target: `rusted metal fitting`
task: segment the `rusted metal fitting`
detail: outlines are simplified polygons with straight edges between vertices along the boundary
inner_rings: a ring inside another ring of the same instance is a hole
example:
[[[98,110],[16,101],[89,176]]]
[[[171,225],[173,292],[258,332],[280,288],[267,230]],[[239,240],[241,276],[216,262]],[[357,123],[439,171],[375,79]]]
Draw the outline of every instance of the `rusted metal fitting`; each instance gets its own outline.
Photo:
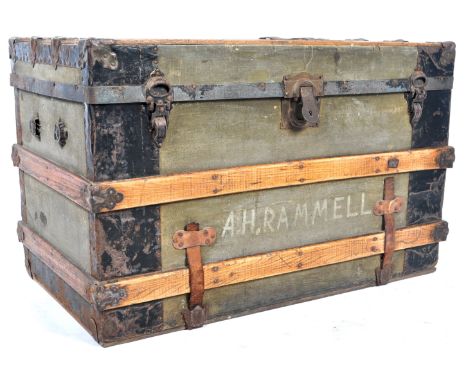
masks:
[[[91,185],[88,190],[88,196],[90,205],[93,212],[97,213],[104,209],[111,210],[115,208],[116,204],[121,202],[124,198],[124,194],[117,192],[113,187],[106,188],[102,188],[96,185]]]
[[[373,214],[377,216],[396,213],[401,211],[404,202],[404,198],[402,197],[395,197],[394,199],[390,200],[381,200],[376,203],[373,209]]]
[[[68,132],[66,126],[64,122],[60,117],[58,121],[55,125],[54,130],[54,136],[55,142],[56,140],[62,149],[65,145],[68,138]]]
[[[169,114],[172,108],[173,96],[173,91],[170,85],[160,70],[155,70],[151,75],[145,85],[145,96],[148,107],[148,111],[150,115],[150,129],[152,133],[154,141],[157,147],[161,147],[163,140],[165,139],[168,127],[169,118]]]
[[[448,147],[440,153],[437,158],[437,163],[440,168],[452,168],[455,160],[455,149],[452,147]]]
[[[205,288],[204,283],[204,270],[202,262],[201,250],[201,246],[212,245],[216,239],[216,229],[209,227],[199,230],[199,223],[190,223],[185,226],[185,230],[179,230],[173,236],[173,246],[177,249],[185,249],[189,272],[190,294],[188,304],[188,309],[182,312],[186,325],[186,329],[193,329],[203,326],[206,316],[206,310],[203,304],[203,297]]]
[[[423,108],[424,102],[427,96],[426,88],[427,82],[427,77],[424,72],[417,70],[410,76],[410,91],[406,94],[406,98],[407,98],[410,116],[410,121],[413,128],[419,121],[422,115]]]
[[[155,70],[151,75],[145,85],[145,96],[151,121],[150,129],[153,136],[153,141],[157,147],[161,147],[162,143],[166,137],[167,130],[169,125],[169,114],[172,109],[172,102],[174,99],[174,95],[173,90],[160,70]]]
[[[376,278],[376,284],[379,286],[388,284],[392,277],[394,268],[392,264],[386,264],[381,267],[382,268],[378,268],[375,270]]]
[[[283,80],[284,94],[284,99],[282,102],[282,127],[296,130],[308,127],[317,127],[319,123],[320,113],[320,98],[324,93],[323,79],[321,75],[311,75],[307,73],[300,73],[296,75],[284,76]]]
[[[384,196],[383,200],[377,202],[373,210],[374,214],[383,216],[384,235],[384,253],[382,257],[380,266],[375,270],[376,278],[376,285],[383,285],[389,282],[393,274],[393,268],[392,261],[395,248],[395,224],[394,213],[401,211],[404,199],[401,197],[395,196],[395,177],[389,177],[384,179]]]
[[[447,238],[449,231],[448,223],[445,221],[441,221],[435,228],[432,233],[433,241],[438,242],[445,241]]]
[[[198,305],[191,309],[187,309],[182,312],[184,320],[186,324],[186,328],[190,330],[193,329],[199,328],[203,326],[206,320],[206,313],[207,315],[206,308],[203,306]]]
[[[215,242],[216,238],[216,229],[211,227],[206,227],[199,231],[187,231],[181,230],[177,231],[173,236],[173,245],[175,249],[184,249],[192,247],[201,246],[211,245]]]
[[[91,292],[92,297],[97,309],[101,311],[110,308],[117,306],[121,300],[127,297],[127,291],[122,287],[114,286],[107,287],[100,285],[93,285]]]
[[[399,163],[399,159],[395,157],[391,158],[390,158],[387,163],[388,168],[398,168]]]
[[[38,112],[37,114],[36,112],[31,119],[29,125],[29,129],[30,131],[32,136],[33,136],[40,141],[41,139],[41,123]]]

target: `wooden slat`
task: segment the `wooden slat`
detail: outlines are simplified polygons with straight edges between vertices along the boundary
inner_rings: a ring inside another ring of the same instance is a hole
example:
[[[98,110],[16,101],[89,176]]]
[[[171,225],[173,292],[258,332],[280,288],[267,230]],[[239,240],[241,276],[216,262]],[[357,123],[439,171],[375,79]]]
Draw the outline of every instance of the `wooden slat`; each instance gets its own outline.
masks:
[[[20,222],[18,225],[18,229],[19,235],[22,240],[24,246],[27,248],[55,273],[69,285],[73,289],[89,302],[92,303],[93,301],[90,294],[90,287],[94,284],[94,279],[87,275],[68,260],[57,250],[49,243],[43,239],[26,225]]]
[[[440,168],[437,159],[442,152],[449,150],[447,147],[394,152],[313,159],[238,167],[165,176],[156,176],[115,181],[102,182],[98,185],[104,189],[111,187],[124,195],[123,201],[116,205],[115,210],[201,198],[252,191],[338,180],[426,170]],[[398,159],[399,163],[397,168],[388,168],[388,159]]]
[[[245,257],[237,258],[204,265],[205,283],[205,290],[279,275],[292,272],[314,268],[381,254],[384,249],[384,232],[374,234],[339,240]],[[107,309],[135,304],[158,299],[189,293],[189,273],[187,268],[173,271],[161,273],[153,273],[140,276],[133,276],[100,284],[104,289],[125,290],[125,296],[115,305],[102,307]],[[435,242],[433,234],[435,228],[446,222],[437,222],[429,224],[410,226],[396,231],[395,240],[395,249],[399,250],[429,244]]]
[[[19,158],[18,167],[26,173],[89,211],[93,211],[90,202],[90,190],[113,188],[124,196],[123,200],[115,206],[115,210],[194,199],[245,192],[330,181],[392,174],[441,168],[438,159],[441,154],[454,149],[450,147],[445,147],[338,157],[312,159],[220,169],[163,176],[157,176],[93,183],[62,168],[49,161],[42,158],[18,145],[13,145],[13,156]],[[388,159],[398,159],[399,163],[397,168],[388,168]]]
[[[91,183],[85,179],[70,172],[52,163],[25,149],[19,145],[13,145],[13,156],[17,155],[19,159],[18,167],[27,174],[63,195],[77,204],[86,209],[90,210],[89,202],[87,197],[88,189]]]

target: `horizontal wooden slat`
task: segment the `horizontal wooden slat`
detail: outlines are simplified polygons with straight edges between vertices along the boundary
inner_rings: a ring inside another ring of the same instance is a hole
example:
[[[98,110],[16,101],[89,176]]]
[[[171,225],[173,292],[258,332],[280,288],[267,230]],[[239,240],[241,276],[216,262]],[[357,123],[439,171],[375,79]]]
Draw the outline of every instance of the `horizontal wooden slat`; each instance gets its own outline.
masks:
[[[438,159],[441,153],[454,149],[447,147],[394,152],[313,159],[238,167],[165,176],[156,176],[115,181],[102,182],[98,185],[103,189],[112,188],[124,196],[122,201],[115,206],[116,210],[156,204],[161,204],[184,200],[197,199],[244,192],[346,179],[375,176],[440,168]],[[398,168],[387,167],[390,159],[398,159]]]
[[[454,152],[452,147],[445,147],[327,158],[309,159],[277,163],[237,167],[163,176],[155,176],[114,181],[108,181],[93,183],[66,170],[38,156],[18,145],[13,145],[13,160],[21,170],[89,211],[100,212],[91,206],[92,197],[110,188],[123,195],[123,200],[115,205],[114,211],[136,207],[231,194],[330,181],[436,169],[451,165],[450,161],[439,161],[440,156]],[[390,159],[398,161],[398,168],[387,167]]]
[[[61,278],[73,289],[89,302],[92,303],[93,301],[90,293],[91,287],[94,283],[94,279],[87,275],[76,266],[68,260],[56,249],[49,243],[37,234],[26,225],[21,222],[18,225],[18,235],[24,246],[27,248],[55,273]]]
[[[89,210],[90,208],[88,196],[88,192],[91,182],[64,169],[47,160],[44,159],[18,145],[14,145],[12,157],[15,164],[23,171],[37,180],[63,195],[82,207]]]
[[[317,244],[217,262],[204,265],[205,281],[205,290],[279,275],[382,254],[384,250],[384,232],[374,234]],[[153,273],[140,276],[133,276],[100,284],[103,290],[122,290],[125,297],[121,298],[116,304],[101,306],[104,310],[189,293],[189,273],[187,268],[173,271],[161,273]],[[410,226],[396,231],[395,244],[395,249],[399,250],[434,243],[435,239],[433,233],[436,228],[446,224],[444,221],[429,224]]]

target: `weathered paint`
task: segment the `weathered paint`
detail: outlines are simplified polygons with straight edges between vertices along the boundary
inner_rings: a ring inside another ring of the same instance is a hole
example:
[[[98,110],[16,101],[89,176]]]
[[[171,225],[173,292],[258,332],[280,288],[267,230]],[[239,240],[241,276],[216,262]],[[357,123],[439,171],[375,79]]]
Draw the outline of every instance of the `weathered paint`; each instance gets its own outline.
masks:
[[[89,119],[92,131],[93,175],[93,179],[97,181],[115,179],[124,179],[158,174],[159,170],[158,150],[152,141],[149,126],[149,117],[144,104],[123,104],[121,105],[95,105],[89,106]]]
[[[206,291],[204,298],[204,304],[207,310],[209,320],[215,320],[232,315],[238,315],[250,310],[269,307],[306,298],[312,298],[333,293],[340,290],[361,288],[375,285],[375,270],[379,265],[380,259],[379,255],[367,258],[313,269],[229,286]],[[187,299],[183,295],[164,300],[164,329],[180,328],[184,326],[181,312],[187,308]],[[404,254],[400,251],[394,254],[394,276],[398,277],[403,270]]]
[[[176,104],[170,116],[169,128],[166,138],[160,151],[160,174],[167,174],[263,163],[268,163],[307,158],[389,151],[411,148],[411,128],[407,115],[407,104],[402,94],[395,95],[334,97],[321,99],[320,127],[297,131],[281,128],[281,100],[230,101],[210,102],[194,104]]]
[[[373,215],[371,211],[375,203],[382,198],[384,177],[330,182],[264,191],[243,193],[234,195],[162,205],[161,211],[162,269],[167,270],[183,267],[185,263],[185,252],[173,248],[172,235],[191,221],[199,222],[201,227],[207,226],[214,227],[217,231],[217,241],[211,246],[204,247],[202,251],[204,263],[276,250],[376,232],[380,231],[383,218]],[[407,195],[408,174],[400,174],[396,177],[396,195]],[[406,225],[406,209],[396,215],[396,225],[400,227]]]
[[[410,174],[409,180],[407,220],[408,224],[415,224],[429,222],[442,217],[442,208],[445,182],[446,170],[435,170],[415,173]],[[451,90],[428,92],[423,108],[421,119],[413,128],[412,139],[412,148],[444,146],[448,144],[448,139],[450,116]],[[418,52],[418,67],[428,76],[442,76],[446,75],[453,76],[455,54],[454,45],[447,42],[445,48],[437,47],[419,47]],[[406,250],[404,270],[405,274],[415,273],[434,268],[438,261],[438,244],[432,244]]]
[[[418,53],[416,47],[338,46],[275,46],[229,45],[220,46],[208,45],[160,45],[158,49],[158,65],[172,84],[205,84],[239,82],[274,82],[281,81],[284,75],[305,72],[323,75],[325,80],[388,79],[395,78],[408,78],[415,67]]]
[[[95,109],[85,111],[85,122],[89,154],[93,143],[94,161],[88,159],[88,176],[93,179],[122,179],[160,173],[184,172],[199,169],[271,162],[282,160],[409,148],[440,144],[446,140],[450,94],[429,93],[424,112],[429,113],[419,124],[427,128],[414,129],[411,135],[403,96],[346,97],[324,99],[322,103],[321,128],[295,132],[279,130],[279,101],[271,100],[176,105],[170,117],[169,133],[161,153],[161,166],[148,129],[148,119],[144,105],[130,105],[129,110],[120,106],[110,107],[95,118]],[[173,84],[190,84],[281,81],[283,75],[305,71],[322,74],[328,80],[408,78],[418,62],[428,75],[453,75],[453,61],[448,54],[445,65],[440,65],[444,52],[439,48],[424,49],[413,47],[377,47],[207,46],[153,46],[128,47],[113,45],[119,64],[117,70],[106,69],[93,62],[89,78],[81,79],[81,70],[58,67],[55,72],[37,62],[35,67],[18,61],[14,70],[19,74],[55,81],[68,76],[63,82],[96,85],[139,85],[144,83],[157,63]],[[378,256],[346,264],[297,273],[297,281],[287,275],[206,292],[209,320],[216,320],[278,305],[372,285]],[[107,238],[99,243],[117,253],[121,247],[126,257],[118,256],[107,262],[103,252],[95,259],[104,277],[154,270],[159,268],[159,233],[154,212],[140,211],[143,221],[131,211],[104,214],[95,227]],[[162,310],[166,329],[183,327],[180,313],[185,306],[186,296],[154,303],[132,309],[111,311],[98,330],[108,338],[108,344],[154,335],[162,331]],[[421,173],[420,178],[410,178],[408,224],[440,215],[445,171]],[[237,195],[212,199],[226,202],[217,210],[227,214],[224,218],[207,216],[207,220],[219,220],[222,234],[232,210],[237,212],[241,236],[233,232],[238,244],[248,237],[255,243],[271,226],[262,224],[260,234],[250,230],[249,213],[259,210],[264,222],[269,198],[274,199],[274,191],[244,194],[251,200],[236,202]],[[318,227],[352,234],[353,221],[369,219],[369,226],[380,228],[378,219],[366,214],[354,215],[359,192],[338,194],[338,186],[327,195],[333,218]],[[301,185],[297,194],[289,189],[270,208],[275,212],[277,233],[289,248],[298,237],[310,239],[310,229],[302,236],[288,226],[295,218],[294,198],[308,201],[316,192]],[[437,260],[437,245],[406,250],[404,275],[419,274],[433,269]],[[173,221],[198,220],[198,208],[189,209],[184,203],[173,204]],[[131,230],[138,227],[149,234],[148,248],[132,242]],[[56,210],[52,220],[67,228],[68,209],[57,208],[57,198],[52,204]],[[27,217],[29,225],[40,225],[50,221],[49,215],[38,209],[38,218],[29,213]],[[403,256],[399,253],[395,260],[397,276],[403,273]],[[214,248],[202,248],[208,260],[216,255]],[[180,251],[172,266],[183,264],[184,254]],[[85,243],[87,239],[72,240],[68,229],[68,243]],[[43,206],[25,194],[28,203]],[[404,212],[397,216],[403,225],[406,216]],[[293,218],[288,216],[286,205],[292,207]],[[284,203],[288,229],[281,211]],[[127,232],[118,239],[116,232],[120,229]],[[76,309],[66,301],[61,301],[70,310]],[[54,160],[45,150],[39,154]],[[56,284],[55,293],[66,287]],[[321,234],[315,223],[313,233]],[[201,200],[199,206],[204,208],[206,201]],[[73,295],[64,298],[74,302]],[[369,194],[377,196],[377,188]],[[141,259],[137,256],[142,250],[144,255]],[[232,232],[228,228],[225,238]],[[349,217],[337,217],[342,213]],[[89,328],[89,322],[81,322]],[[229,257],[229,252],[220,255]]]
[[[161,266],[160,251],[160,227],[159,206],[149,206],[100,214],[96,215],[94,226],[96,238],[95,254],[93,259],[96,263],[93,269],[97,269],[95,276],[100,280],[160,270]]]
[[[281,104],[279,100],[221,101],[192,104],[176,104],[171,114],[168,133],[160,152],[160,173],[165,174],[297,159],[410,149],[412,132],[407,113],[407,104],[402,94],[390,95],[335,97],[323,98],[321,102],[321,118],[319,127],[295,131],[281,129]],[[381,227],[381,218],[359,212],[368,211],[371,204],[382,198],[383,178],[346,181],[248,193],[217,198],[161,205],[162,270],[167,270],[183,266],[185,261],[184,252],[173,249],[170,240],[173,233],[191,221],[217,228],[218,241],[212,246],[202,248],[203,261],[207,262],[356,235],[379,231]],[[305,70],[295,60],[272,62],[271,56],[258,63],[247,63],[248,54],[236,56],[225,55],[243,67],[242,71],[214,69],[213,76],[185,67],[183,62],[170,64],[181,70],[165,71],[172,83],[186,83],[190,74],[190,83],[225,82],[256,82],[264,80],[263,76],[270,81],[281,80],[283,75]],[[326,60],[314,66],[314,73],[322,68],[326,79],[408,78],[416,63],[415,51],[411,50],[406,61],[399,58],[399,68],[383,65],[379,67],[376,56],[362,56],[354,61],[354,69],[346,53],[330,63]],[[302,279],[283,284],[280,278],[276,281],[259,281],[263,287],[258,299],[248,295],[249,285],[223,288],[224,292],[215,290],[208,293],[215,302],[223,300],[222,294],[239,293],[231,302],[239,298],[239,309],[255,306],[258,308],[281,302],[282,297],[299,290],[298,296],[314,292],[301,289]],[[164,300],[165,322],[179,316],[185,297]],[[408,175],[399,175],[397,179],[397,194],[407,196]],[[363,73],[356,67],[364,65],[359,60],[363,57],[378,68],[372,73]],[[325,198],[327,205],[327,220],[314,215],[315,205],[323,206]],[[231,312],[229,306],[214,302],[216,314],[222,315]],[[170,66],[162,48],[159,61],[162,70]],[[397,214],[398,226],[406,225],[406,213]],[[373,280],[375,276],[373,264],[366,277]],[[285,289],[281,294],[274,288],[277,281]],[[305,203],[308,210],[308,223],[302,215]],[[261,70],[253,70],[254,65],[261,66]],[[268,225],[273,210],[275,216]],[[254,217],[256,222],[254,227],[250,222]],[[275,65],[279,62],[283,64],[280,69]],[[330,67],[335,69],[333,74],[329,72]],[[366,202],[361,207],[362,196]],[[241,65],[237,59],[246,61]],[[231,215],[233,223],[228,222]]]
[[[24,177],[24,187],[28,226],[51,244],[73,263],[85,272],[90,273],[90,241],[89,237],[90,227],[88,217],[88,212],[58,193],[47,187],[33,178],[25,174]]]
[[[84,105],[72,102],[64,101],[36,95],[28,92],[19,91],[20,115],[23,145],[31,151],[43,157],[76,174],[83,176],[87,176],[86,145],[86,140],[84,124]],[[54,132],[55,126],[60,120],[64,122],[68,134],[68,138],[65,145],[62,148],[54,138]],[[37,116],[39,117],[40,125],[40,140],[30,132],[30,121]]]
[[[21,61],[16,61],[13,66],[13,73],[15,73],[22,76],[34,78],[39,80],[52,81],[68,84],[78,85],[82,83],[82,72],[80,69],[60,66],[55,69],[49,65],[37,63],[33,66],[29,63]]]

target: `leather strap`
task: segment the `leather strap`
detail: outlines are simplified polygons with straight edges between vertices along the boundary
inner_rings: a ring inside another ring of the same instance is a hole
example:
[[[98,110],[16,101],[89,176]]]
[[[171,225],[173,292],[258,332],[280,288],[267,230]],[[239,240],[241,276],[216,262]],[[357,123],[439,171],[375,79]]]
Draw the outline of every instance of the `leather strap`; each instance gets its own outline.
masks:
[[[200,230],[198,223],[190,223],[185,226],[185,231],[177,231],[173,237],[173,246],[177,249],[185,249],[189,271],[189,280],[190,292],[188,304],[188,308],[183,314],[187,329],[197,328],[203,326],[206,316],[206,311],[203,305],[203,299],[205,287],[204,276],[204,271],[201,253],[201,246],[212,245],[216,239],[216,229],[209,227]]]
[[[389,177],[384,179],[384,197],[382,201],[377,202],[373,210],[375,215],[382,215],[385,235],[384,244],[384,253],[381,260],[381,266],[376,269],[376,285],[386,285],[390,280],[393,273],[393,268],[392,261],[395,248],[395,222],[394,213],[401,211],[404,199],[400,197],[395,197],[394,177]]]

